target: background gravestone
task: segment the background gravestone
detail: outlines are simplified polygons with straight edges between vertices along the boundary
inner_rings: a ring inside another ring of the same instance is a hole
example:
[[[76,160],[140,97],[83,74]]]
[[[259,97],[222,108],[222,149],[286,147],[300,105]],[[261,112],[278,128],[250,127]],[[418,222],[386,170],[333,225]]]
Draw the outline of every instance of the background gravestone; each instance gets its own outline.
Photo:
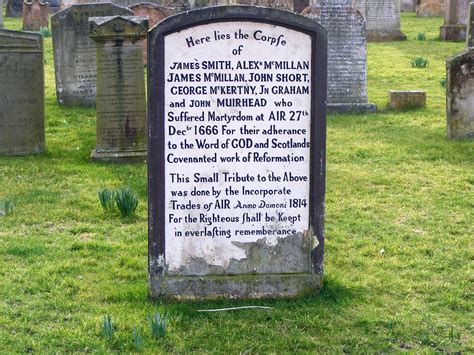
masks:
[[[450,41],[462,41],[466,39],[466,35],[467,17],[468,12],[469,0],[446,0],[445,9],[445,17],[443,26],[440,29],[440,36],[441,40]]]
[[[420,17],[424,16],[428,17],[437,16],[444,16],[445,12],[445,1],[443,0],[422,0],[420,5],[418,7],[416,12],[417,16],[421,16]]]
[[[56,85],[57,100],[61,105],[94,106],[96,101],[96,45],[89,35],[89,29],[88,18],[95,16],[122,15],[133,15],[132,10],[109,3],[105,4],[97,4],[75,5],[58,12],[51,17]]]
[[[404,12],[415,12],[416,8],[416,0],[401,0],[401,11]]]
[[[464,52],[454,57],[447,60],[447,130],[449,138],[474,138],[474,49],[470,48]]]
[[[43,43],[42,35],[33,33],[0,29],[0,155],[21,155],[39,153],[43,150],[45,142],[44,119],[44,88]]]
[[[97,46],[97,98],[96,149],[92,151],[91,160],[122,161],[145,161],[147,153],[146,101],[143,59],[143,49],[139,40],[146,39],[148,27],[148,18],[133,16],[108,16],[106,17],[89,17],[90,33]]]
[[[31,2],[25,0],[23,4],[23,30],[33,31],[37,31],[43,28],[49,27],[49,21],[48,23],[49,15],[49,4],[46,2],[42,2],[39,0],[31,0]]]
[[[165,19],[149,32],[148,88],[149,146],[149,266],[151,293],[152,297],[193,298],[225,297],[229,298],[286,297],[315,292],[322,286],[323,268],[323,226],[326,77],[326,36],[324,28],[315,22],[291,12],[253,6],[224,6],[191,11]]]
[[[366,25],[368,33],[367,40],[371,42],[402,40],[406,39],[406,37],[400,30],[400,0],[354,0],[354,5],[359,9],[366,19],[367,25]]]
[[[61,9],[64,9],[73,5],[88,4],[97,3],[95,4],[104,3],[113,3],[113,4],[121,6],[126,7],[133,5],[133,4],[143,2],[143,0],[62,0],[61,3]],[[150,0],[146,2],[157,4],[161,5],[162,1],[160,0]]]
[[[145,2],[132,5],[129,7],[133,12],[135,16],[147,16],[149,19],[149,26],[150,28],[154,27],[157,23],[167,17],[172,15],[176,13],[176,10],[172,8],[168,8],[163,6]],[[147,64],[147,42],[143,40],[143,49],[144,63]]]
[[[6,5],[6,17],[21,17],[22,15],[23,0],[7,0]]]
[[[367,60],[366,25],[364,17],[352,4],[352,0],[319,0],[303,11],[302,15],[308,17],[322,25],[326,29],[328,36],[328,109],[332,111],[375,111],[375,104],[368,104],[367,89]]]
[[[4,27],[3,18],[3,0],[0,0],[0,28],[3,28]]]
[[[469,12],[467,30],[466,46],[467,48],[474,47],[474,3],[470,3],[469,8]]]

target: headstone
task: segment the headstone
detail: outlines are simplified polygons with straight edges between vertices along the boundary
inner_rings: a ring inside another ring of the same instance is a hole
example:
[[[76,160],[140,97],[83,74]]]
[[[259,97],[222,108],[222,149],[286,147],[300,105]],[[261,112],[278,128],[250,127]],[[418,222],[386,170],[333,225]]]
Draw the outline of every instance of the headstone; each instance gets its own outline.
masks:
[[[122,162],[145,161],[147,152],[146,100],[143,59],[143,51],[140,41],[146,38],[148,27],[148,19],[144,17],[130,16],[89,17],[90,35],[97,45],[97,104],[96,149],[92,151],[91,159]]]
[[[422,0],[421,4],[417,8],[416,12],[417,16],[422,17],[444,16],[445,10],[445,1],[443,0]]]
[[[7,0],[6,5],[6,17],[21,17],[22,15],[23,0]]]
[[[23,4],[23,30],[32,31],[37,31],[43,28],[49,27],[48,18],[49,20],[49,4],[46,2],[40,2],[40,0],[31,0],[31,2],[25,0]]]
[[[0,155],[22,155],[39,153],[43,150],[45,142],[44,113],[44,87],[43,42],[42,35],[40,34],[0,29]]]
[[[364,18],[361,14],[352,4],[352,0],[320,0],[303,11],[302,15],[310,18],[320,24],[326,29],[328,38],[328,110],[333,111],[345,112],[352,111],[376,111],[375,104],[368,104],[367,89],[367,60],[366,23]]]
[[[400,40],[405,40],[406,36],[401,32],[400,13],[400,0],[354,0],[355,7],[359,9],[366,19],[367,23],[367,29],[368,33],[367,40],[370,42],[378,42]]]
[[[150,28],[154,27],[157,23],[167,17],[176,14],[176,9],[166,7],[150,3],[143,2],[136,4],[132,5],[129,7],[133,12],[135,16],[144,16],[149,18],[149,26]],[[143,40],[143,49],[144,63],[147,64],[147,42]]]
[[[74,5],[53,15],[51,18],[53,41],[56,87],[57,99],[60,104],[82,106],[94,106],[96,101],[96,46],[94,42],[89,36],[89,29],[88,18],[94,16],[125,15],[133,15],[132,11],[125,8],[108,3],[101,4]]]
[[[449,138],[470,138],[474,139],[474,48],[469,48],[464,52],[454,57],[447,60],[447,130]]]
[[[467,30],[466,46],[467,48],[474,47],[474,3],[470,3],[469,8],[469,12]]]
[[[232,298],[289,297],[305,293],[313,293],[322,286],[324,243],[323,229],[324,199],[325,152],[326,49],[327,42],[324,28],[313,21],[287,11],[251,6],[223,6],[191,11],[167,18],[149,32],[148,91],[149,143],[149,277],[152,297],[164,297],[188,299],[222,297]]]
[[[467,14],[468,12],[469,0],[446,0],[445,9],[445,17],[443,26],[440,29],[440,36],[441,40],[448,41],[464,41],[466,38]]]
[[[0,0],[0,28],[3,28],[4,27],[3,18],[3,0]]]
[[[119,6],[128,7],[134,4],[139,3],[144,1],[142,0],[61,0],[61,9],[64,9],[69,7],[73,5],[99,3],[112,3]],[[149,0],[146,2],[153,3],[158,5],[162,5],[162,0]]]
[[[407,91],[399,90],[389,90],[389,105],[391,109],[398,110],[405,110],[412,109],[421,108],[426,106],[426,92],[419,90],[411,90]]]
[[[416,0],[401,0],[401,11],[404,12],[415,12],[416,8]]]

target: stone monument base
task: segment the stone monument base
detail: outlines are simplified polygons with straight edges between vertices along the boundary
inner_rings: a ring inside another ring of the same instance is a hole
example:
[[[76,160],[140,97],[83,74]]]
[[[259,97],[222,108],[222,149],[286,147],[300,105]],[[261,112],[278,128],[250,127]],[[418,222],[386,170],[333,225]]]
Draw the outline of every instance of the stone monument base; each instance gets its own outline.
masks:
[[[259,275],[249,274],[251,275],[193,276],[184,276],[176,277],[166,276],[162,278],[157,277],[151,278],[150,283],[151,287],[150,294],[151,298],[162,298],[180,300],[205,299],[230,298],[230,299],[261,298],[291,298],[299,296],[315,294],[323,287],[323,276],[315,274],[275,274]]]
[[[134,163],[143,162],[147,160],[147,150],[137,151],[97,151],[95,148],[91,153],[90,159],[93,161],[105,161],[123,163]]]
[[[407,38],[405,34],[398,30],[394,30],[396,31],[368,31],[367,37],[367,41],[370,42],[386,42],[395,41],[406,40]]]
[[[440,39],[444,41],[465,41],[466,39],[466,32],[467,30],[466,25],[444,25],[440,27]]]
[[[357,113],[376,112],[376,105],[372,103],[327,103],[327,112],[332,113]]]

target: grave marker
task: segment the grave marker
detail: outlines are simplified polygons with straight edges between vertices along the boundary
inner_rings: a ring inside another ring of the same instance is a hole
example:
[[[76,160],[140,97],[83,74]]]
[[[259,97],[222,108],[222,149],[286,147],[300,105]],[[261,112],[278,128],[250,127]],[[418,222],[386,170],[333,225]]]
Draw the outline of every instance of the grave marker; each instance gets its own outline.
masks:
[[[21,17],[22,15],[23,0],[7,0],[6,5],[6,17]]]
[[[146,100],[143,61],[143,51],[140,40],[146,39],[148,27],[148,18],[132,16],[89,17],[90,35],[97,45],[97,104],[96,149],[91,152],[91,159],[122,162],[137,161],[145,161],[147,153]]]
[[[96,4],[74,5],[64,10],[58,12],[51,17],[56,85],[57,100],[61,105],[94,106],[96,102],[96,45],[89,35],[89,29],[88,18],[95,16],[126,15],[133,15],[132,10],[108,3]]]
[[[426,17],[439,16],[444,16],[445,12],[445,4],[444,0],[423,0],[416,10],[416,15],[421,17],[426,16]]]
[[[0,155],[22,155],[39,153],[43,150],[45,142],[44,119],[44,86],[43,51],[43,40],[40,34],[0,29]]]
[[[149,198],[149,270],[151,295],[185,299],[223,297],[238,298],[289,297],[316,290],[322,286],[324,243],[323,229],[325,161],[325,119],[327,43],[325,30],[315,22],[290,12],[258,7],[238,6],[225,6],[197,10],[167,18],[151,31],[148,38]]]
[[[448,137],[456,139],[461,138],[470,138],[474,139],[474,48],[469,48],[464,52],[447,60],[447,127]]]
[[[367,22],[367,29],[368,33],[367,40],[370,42],[376,42],[400,40],[405,40],[406,36],[400,31],[400,0],[355,0],[354,4],[361,12],[364,16]]]
[[[328,110],[342,112],[355,111],[363,112],[368,111],[374,112],[376,108],[374,104],[369,104],[367,94],[367,60],[366,23],[364,18],[361,14],[352,4],[352,0],[320,0],[303,11],[302,15],[311,18],[320,24],[326,29],[328,36]]]
[[[49,26],[48,22],[49,16],[49,4],[46,2],[42,2],[39,0],[33,0],[29,1],[25,0],[23,4],[23,30],[33,31],[37,31],[41,29]]]
[[[416,0],[401,0],[401,11],[404,12],[415,12],[416,8]]]
[[[3,18],[3,0],[0,0],[0,28],[3,28],[4,27]]]
[[[467,29],[466,46],[467,48],[474,47],[474,3],[470,3],[469,5],[469,9],[468,22]]]
[[[466,37],[467,14],[469,5],[469,0],[446,0],[445,9],[445,17],[443,26],[440,29],[440,36],[441,40],[448,41],[464,41]]]

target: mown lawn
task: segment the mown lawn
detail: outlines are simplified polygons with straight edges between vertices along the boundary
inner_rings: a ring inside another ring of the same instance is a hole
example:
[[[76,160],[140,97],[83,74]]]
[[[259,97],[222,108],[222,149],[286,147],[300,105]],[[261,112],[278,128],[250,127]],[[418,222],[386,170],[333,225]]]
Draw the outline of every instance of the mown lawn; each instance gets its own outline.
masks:
[[[51,38],[45,39],[47,153],[39,156],[21,157],[0,157],[0,200],[11,199],[17,205],[13,213],[0,217],[0,352],[133,351],[132,328],[141,328],[144,352],[321,352],[456,351],[473,352],[473,292],[474,146],[472,141],[447,141],[445,125],[445,93],[439,81],[445,77],[445,58],[463,50],[463,43],[442,43],[437,38],[442,18],[417,18],[411,14],[403,14],[402,26],[409,39],[403,42],[368,44],[369,98],[380,107],[378,114],[330,116],[328,121],[325,285],[320,294],[297,300],[226,301],[181,303],[153,302],[148,299],[147,272],[147,191],[146,166],[90,163],[89,155],[95,144],[95,109],[61,108],[56,102]],[[103,212],[96,197],[98,188],[131,186],[140,197],[137,218],[123,220],[116,214]],[[428,103],[426,109],[397,113],[386,109],[388,89],[422,89],[427,91]],[[167,337],[161,340],[151,338],[147,317],[157,311],[169,315]],[[217,313],[200,313],[196,310],[242,305],[261,305],[274,307],[270,310],[251,310]],[[102,318],[109,313],[117,327],[113,340],[102,337]],[[425,69],[412,68],[410,62],[416,56],[428,57],[430,65]],[[20,20],[5,18],[6,28],[20,29]],[[427,41],[415,40],[418,32],[426,32]]]

